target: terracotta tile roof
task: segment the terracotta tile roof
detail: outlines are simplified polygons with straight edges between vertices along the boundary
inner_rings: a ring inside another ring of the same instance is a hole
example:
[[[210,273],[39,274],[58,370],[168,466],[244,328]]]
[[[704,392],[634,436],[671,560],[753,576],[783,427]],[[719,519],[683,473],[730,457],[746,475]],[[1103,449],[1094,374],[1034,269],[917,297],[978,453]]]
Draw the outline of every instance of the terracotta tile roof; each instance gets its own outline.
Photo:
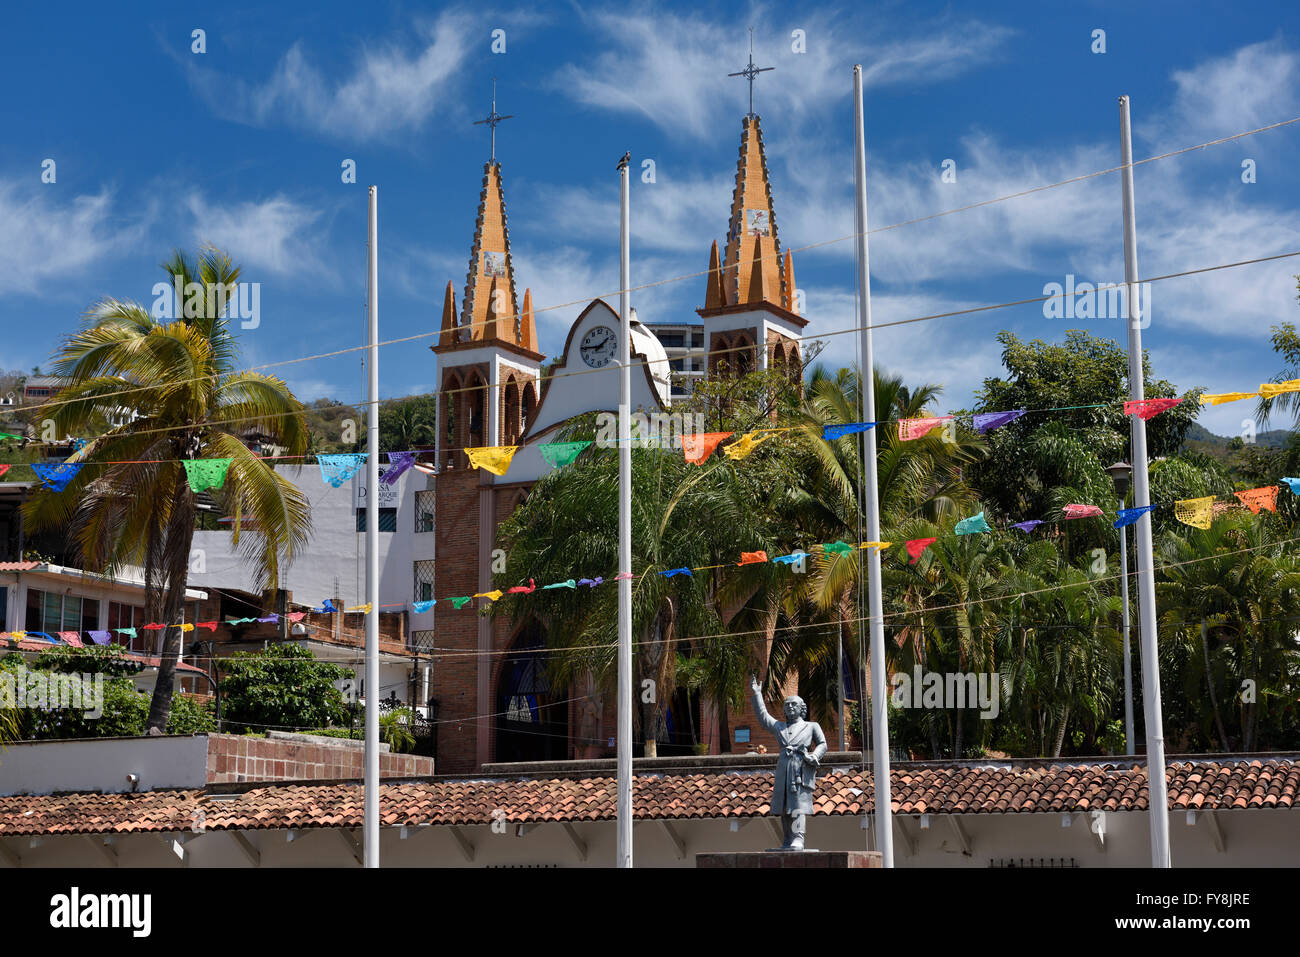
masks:
[[[15,642],[5,632],[0,640],[0,653],[10,650],[41,652],[55,648],[70,647],[63,641],[52,643],[40,638],[25,638]],[[161,661],[160,657],[128,652],[123,652],[123,658],[147,668],[158,668]],[[177,672],[182,672],[207,675],[205,669],[183,662],[177,662]]]
[[[178,790],[131,794],[78,793],[46,796],[0,796],[0,836],[70,833],[115,833],[190,830],[201,808],[207,830],[361,827],[364,793],[358,783],[258,786],[220,801],[204,790]],[[896,813],[972,814],[1146,810],[1145,766],[1124,764],[975,767],[905,765],[895,769],[892,789]],[[510,822],[570,822],[613,819],[615,812],[615,778],[614,777],[443,779],[382,784],[380,804],[382,825],[481,825],[491,823],[493,810],[501,808]],[[1300,808],[1300,758],[1198,760],[1169,765],[1170,809]],[[638,819],[747,818],[766,814],[772,785],[771,770],[635,775],[634,808]],[[871,777],[857,769],[831,769],[819,782],[815,809],[817,814],[859,814],[873,810]]]
[[[34,561],[18,561],[14,562],[0,562],[0,572],[18,572],[31,570],[39,566],[42,562]]]

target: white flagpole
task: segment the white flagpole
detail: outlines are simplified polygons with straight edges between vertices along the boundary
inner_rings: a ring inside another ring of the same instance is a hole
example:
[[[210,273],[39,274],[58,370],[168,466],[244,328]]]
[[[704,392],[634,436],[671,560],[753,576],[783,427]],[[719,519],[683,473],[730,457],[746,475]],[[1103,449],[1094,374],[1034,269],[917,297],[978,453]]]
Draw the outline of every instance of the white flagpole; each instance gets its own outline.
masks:
[[[379,582],[378,501],[379,407],[377,273],[377,186],[369,186],[367,310],[368,314],[368,388],[366,490],[366,598],[371,610],[366,616],[365,673],[365,761],[364,784],[364,864],[366,868],[379,868],[379,736],[378,713],[380,684],[378,662]]]
[[[1134,528],[1138,555],[1137,579],[1139,599],[1140,638],[1147,753],[1151,853],[1153,868],[1171,867],[1164,739],[1157,643],[1152,533],[1150,511],[1142,513]],[[1143,363],[1137,258],[1129,98],[1123,95],[1119,99],[1121,130],[1122,193],[1125,269],[1128,321],[1128,375],[1131,400],[1138,401],[1144,398]],[[1140,415],[1131,417],[1132,469],[1135,508],[1147,508],[1150,504],[1146,426]],[[1149,320],[1150,300],[1144,304]]]
[[[619,343],[620,389],[618,434],[619,438],[619,574],[626,577],[631,573],[631,541],[630,348],[630,240],[629,155],[625,155],[619,164],[621,186],[620,273],[620,328]],[[621,577],[618,583],[618,625],[617,812],[617,867],[627,868],[633,867],[632,772],[632,671],[631,649],[632,609],[631,578]]]
[[[875,842],[885,868],[893,868],[893,848],[888,718],[885,685],[885,655],[880,550],[872,547],[866,556],[868,564],[872,726],[874,732]],[[854,66],[856,219],[857,223],[856,245],[861,319],[861,389],[864,421],[875,422],[874,371],[871,323],[867,223],[865,132],[861,65]],[[874,428],[864,431],[862,453],[866,483],[866,510],[868,540],[880,541],[876,437]]]

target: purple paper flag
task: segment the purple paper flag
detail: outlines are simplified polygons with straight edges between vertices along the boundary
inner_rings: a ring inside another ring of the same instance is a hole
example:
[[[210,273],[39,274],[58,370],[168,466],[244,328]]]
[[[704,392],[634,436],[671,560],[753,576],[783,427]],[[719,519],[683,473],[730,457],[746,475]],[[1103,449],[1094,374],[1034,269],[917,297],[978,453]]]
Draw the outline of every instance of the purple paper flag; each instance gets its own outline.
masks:
[[[1030,532],[1039,525],[1043,524],[1043,521],[1039,520],[1029,520],[1014,524],[1011,527],[1027,533]]]
[[[417,453],[410,451],[388,452],[389,467],[384,471],[379,480],[381,485],[392,485],[398,477],[413,466]]]
[[[94,630],[88,632],[89,636],[94,643],[100,645],[108,645],[111,641],[111,637],[110,632],[106,631]]]
[[[987,413],[981,413],[973,415],[973,428],[980,433],[984,433],[1005,425],[1017,419],[1025,414],[1027,410],[1021,409]]]

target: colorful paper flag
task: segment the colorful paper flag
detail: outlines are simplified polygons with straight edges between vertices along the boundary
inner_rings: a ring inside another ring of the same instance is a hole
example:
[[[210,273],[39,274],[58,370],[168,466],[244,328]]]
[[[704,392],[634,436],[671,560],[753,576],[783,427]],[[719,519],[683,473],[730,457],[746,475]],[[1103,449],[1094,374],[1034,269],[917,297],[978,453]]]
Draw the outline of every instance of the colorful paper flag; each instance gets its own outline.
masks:
[[[193,631],[195,626],[191,623],[184,623],[179,626],[182,633],[187,633]]]
[[[0,478],[11,468],[10,464],[0,464]]]
[[[499,476],[504,475],[508,469],[513,456],[517,450],[518,446],[470,448],[464,449],[472,466],[476,468],[481,468]]]
[[[1010,527],[1021,531],[1025,533],[1029,533],[1038,526],[1045,523],[1041,520],[1026,520],[1021,522],[1013,524]]]
[[[603,578],[599,576],[593,579],[583,578],[578,580],[578,584],[582,585],[586,585],[592,588],[603,583]]]
[[[1212,523],[1212,507],[1215,499],[1214,495],[1197,498],[1177,501],[1175,505],[1175,516],[1179,521],[1194,527],[1205,529],[1210,528]]]
[[[1260,391],[1254,392],[1231,392],[1219,394],[1204,394],[1200,396],[1199,401],[1201,405],[1218,405],[1261,396]]]
[[[413,603],[413,608],[416,613],[421,614],[426,613],[431,610],[436,603],[436,600],[428,600],[424,601],[418,601]]]
[[[808,558],[812,557],[810,554],[802,551],[797,550],[790,554],[772,558],[773,563],[780,563],[792,565]]]
[[[768,563],[768,557],[765,551],[760,550],[753,552],[741,552],[741,560],[737,564],[741,566],[758,563]]]
[[[740,460],[745,458],[761,443],[776,436],[777,432],[753,432],[747,433],[723,449],[724,454],[734,460]]]
[[[368,614],[372,611],[372,606],[369,602],[364,604],[345,608],[345,613],[355,613]],[[260,621],[267,620],[265,619],[257,619]]]
[[[1026,414],[1027,410],[1023,409],[986,413],[978,413],[973,416],[973,429],[979,433],[984,433],[1003,426]]]
[[[538,449],[545,460],[554,468],[560,468],[572,464],[581,453],[593,443],[589,441],[577,441],[575,442],[551,443],[538,445]]]
[[[339,611],[340,609],[333,604],[332,600],[326,599],[323,603],[321,609],[318,610],[324,613],[334,613]]]
[[[279,614],[274,613],[267,616],[255,618],[258,623],[266,623],[279,624]],[[365,606],[367,611],[369,610],[369,605]],[[356,609],[348,609],[352,611]]]
[[[850,423],[824,426],[823,431],[823,440],[832,441],[846,435],[868,431],[879,423],[873,422]]]
[[[43,484],[54,492],[61,492],[83,467],[83,463],[60,463],[58,464],[32,464],[31,467]]]
[[[1102,516],[1103,512],[1100,508],[1094,505],[1082,504],[1068,504],[1063,507],[1064,516],[1068,520]]]
[[[1300,478],[1284,478],[1280,480],[1286,484],[1293,494],[1300,495]]]
[[[852,553],[855,549],[855,547],[841,541],[837,541],[833,543],[821,545],[823,552],[827,555],[847,555]]]
[[[1265,383],[1260,385],[1260,393],[1262,397],[1268,399],[1284,393],[1295,392],[1300,391],[1300,379],[1295,379],[1277,383]]]
[[[1279,490],[1279,486],[1267,486],[1253,489],[1235,492],[1235,496],[1254,514],[1258,514],[1262,508],[1276,513],[1276,499]]]
[[[1155,505],[1146,505],[1148,506],[1122,509],[1118,510],[1118,517],[1114,523],[1116,529],[1136,523],[1141,515],[1154,509]]]
[[[0,432],[0,441],[6,441],[10,440],[21,441],[23,437],[22,436],[5,432]]]
[[[668,578],[683,574],[693,578],[692,570],[688,567],[674,569],[661,571],[659,574]]]
[[[220,488],[224,485],[232,458],[216,458],[210,459],[183,460],[182,464],[186,472],[187,480],[192,491],[196,493],[201,492],[209,488]]]
[[[161,623],[148,623],[141,626],[143,630],[164,630],[167,626]]]
[[[397,479],[414,465],[417,453],[413,451],[397,451],[387,453],[389,466],[379,477],[379,484],[392,486]]]
[[[93,630],[88,632],[89,637],[95,644],[102,645],[106,645],[111,643],[111,637],[110,632],[103,630]]]
[[[635,579],[637,575],[630,573],[621,573],[615,576],[612,580],[614,581],[618,581],[626,579]]]
[[[84,647],[79,632],[73,631],[61,631],[57,633],[63,641],[72,647],[80,648]]]
[[[482,593],[477,593],[471,597],[478,598],[486,598],[491,601],[495,602],[504,594],[499,590],[493,590]]]
[[[306,613],[300,611],[286,614],[285,617],[291,622],[295,623],[299,622],[306,617]],[[207,623],[199,623],[199,627],[206,627]],[[213,627],[215,627],[216,623],[212,622]]]
[[[860,544],[859,548],[864,549],[885,549],[891,546],[893,542],[872,541],[874,542],[865,542]]]
[[[466,604],[474,600],[469,596],[464,596],[460,597],[455,597],[450,599],[455,609],[459,610]]]
[[[898,439],[904,441],[909,441],[921,438],[944,422],[954,417],[950,415],[939,417],[900,419],[898,423]]]
[[[134,627],[128,628],[119,628],[113,629],[120,634],[123,634],[133,639],[137,637],[137,633]]]
[[[218,621],[204,621],[202,622],[196,622],[196,627],[200,629],[204,629],[214,633],[218,625]],[[297,617],[303,617],[300,612]],[[291,620],[296,620],[291,614]]]
[[[1184,400],[1179,398],[1155,398],[1132,401],[1125,401],[1124,406],[1124,415],[1136,414],[1141,418],[1145,420],[1180,404]]]
[[[702,465],[710,456],[720,443],[732,435],[732,432],[719,432],[717,433],[699,433],[682,435],[681,440],[685,461],[692,464]]]
[[[974,534],[978,533],[991,532],[992,530],[985,519],[983,510],[980,513],[962,520],[957,523],[954,530],[956,535]]]
[[[909,564],[916,564],[921,554],[938,539],[935,537],[930,537],[914,540],[910,540],[905,543],[906,549],[910,559]]]
[[[344,453],[342,454],[317,454],[317,460],[323,481],[335,488],[340,488],[356,474],[365,462],[366,453]]]
[[[542,586],[542,590],[559,589],[561,588],[576,589],[576,581],[573,579],[569,579],[564,581],[548,585]]]
[[[508,593],[514,594],[519,593],[526,594],[530,594],[535,591],[536,588],[534,580],[530,578],[527,586],[520,585],[509,588]]]
[[[25,632],[27,637],[32,638],[41,638],[52,644],[58,644],[58,640],[50,634],[38,631]]]

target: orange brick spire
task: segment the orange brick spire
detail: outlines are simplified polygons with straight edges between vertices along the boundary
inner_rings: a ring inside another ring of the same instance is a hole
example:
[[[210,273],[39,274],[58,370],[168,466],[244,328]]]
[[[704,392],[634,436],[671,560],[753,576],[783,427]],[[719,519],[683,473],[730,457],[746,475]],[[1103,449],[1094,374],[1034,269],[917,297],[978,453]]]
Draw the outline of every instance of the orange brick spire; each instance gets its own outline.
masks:
[[[791,251],[787,249],[785,253],[784,267],[782,276],[784,300],[783,304],[787,310],[798,315],[797,299]]]
[[[535,353],[539,352],[530,288],[526,288],[521,313],[519,343],[525,348]]]
[[[519,345],[515,286],[501,176],[500,162],[485,163],[483,184],[462,309],[461,326],[469,328],[468,339],[474,341],[491,339]],[[490,308],[495,303],[495,316]]]
[[[787,274],[792,276],[792,270],[781,268],[779,239],[774,215],[770,183],[758,115],[744,117],[730,225],[725,249],[722,290],[725,304],[740,304],[765,302],[784,309],[791,296],[786,289]],[[713,307],[711,299],[705,308]]]
[[[451,345],[459,341],[460,331],[458,326],[453,283],[449,279],[445,291],[443,311],[439,341],[439,346],[446,346]]]
[[[712,245],[707,283],[705,308],[712,309],[727,305],[726,284],[722,271],[717,241],[715,239]]]

